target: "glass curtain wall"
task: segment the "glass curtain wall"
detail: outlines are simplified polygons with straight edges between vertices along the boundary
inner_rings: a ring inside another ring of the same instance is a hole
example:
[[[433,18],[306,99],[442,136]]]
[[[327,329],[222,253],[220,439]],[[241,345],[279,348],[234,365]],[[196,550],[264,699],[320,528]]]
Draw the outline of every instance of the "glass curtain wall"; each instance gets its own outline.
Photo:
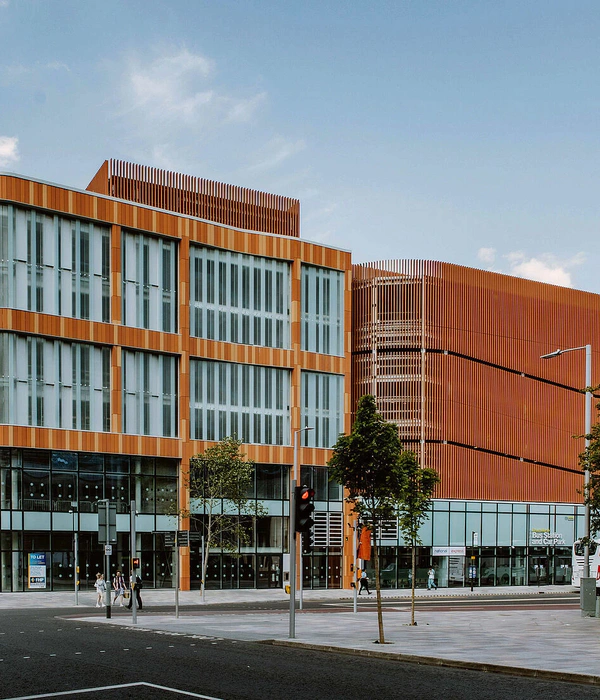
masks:
[[[122,244],[122,290],[123,324],[136,327],[173,333],[177,332],[177,273],[178,247],[177,242],[169,239],[128,231],[123,233]]]
[[[35,336],[22,336],[11,333],[0,333],[0,423],[110,432],[110,348],[52,340]]]
[[[200,246],[190,246],[190,332],[193,336],[235,343],[281,348],[290,348],[290,265],[286,262]]]
[[[301,348],[307,351],[342,356],[344,352],[343,333],[344,293],[344,273],[326,268],[307,265],[302,265]]]
[[[286,369],[203,360],[190,360],[191,404],[190,431],[192,439],[217,441],[230,436],[236,437],[245,443],[290,445],[290,392],[291,372]]]
[[[343,398],[344,376],[324,373],[301,371],[301,425],[314,428],[301,432],[301,441],[304,446],[330,448],[334,445],[343,429]]]
[[[122,354],[123,380],[123,432],[127,433],[168,437],[177,437],[177,382],[178,358],[168,355],[124,350]]]
[[[0,306],[105,322],[110,322],[110,232],[108,228],[88,222],[9,205],[0,205]]]

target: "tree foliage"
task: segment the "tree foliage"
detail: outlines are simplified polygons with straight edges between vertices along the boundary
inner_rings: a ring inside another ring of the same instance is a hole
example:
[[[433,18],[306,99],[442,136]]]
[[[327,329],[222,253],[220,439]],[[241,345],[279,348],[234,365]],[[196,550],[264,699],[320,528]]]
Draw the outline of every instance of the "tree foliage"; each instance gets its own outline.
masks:
[[[396,426],[384,420],[377,410],[375,398],[371,395],[365,395],[359,400],[356,417],[351,434],[340,436],[335,446],[329,464],[331,478],[342,484],[348,491],[347,501],[351,503],[365,525],[376,532],[383,519],[394,518],[405,489],[405,479],[400,458],[402,449]],[[385,643],[382,614],[378,550],[376,538],[373,549],[375,570],[379,632],[379,643]]]
[[[202,596],[204,600],[207,564],[210,549],[217,547],[234,553],[239,551],[239,547],[249,543],[250,539],[249,526],[252,527],[252,519],[264,514],[264,509],[255,500],[248,497],[252,490],[254,475],[254,463],[246,459],[244,454],[240,452],[241,441],[228,436],[215,445],[208,448],[202,453],[191,458],[189,471],[185,476],[187,485],[189,489],[190,507],[181,511],[181,515],[194,521],[197,529],[202,532],[204,539],[202,578]]]
[[[583,491],[584,503],[590,507],[590,536],[593,538],[600,530],[600,423],[596,422],[591,429],[591,433],[587,436],[589,439],[589,445],[579,456],[579,464],[583,471],[589,470],[590,476],[588,487]],[[600,403],[596,408],[600,411]]]

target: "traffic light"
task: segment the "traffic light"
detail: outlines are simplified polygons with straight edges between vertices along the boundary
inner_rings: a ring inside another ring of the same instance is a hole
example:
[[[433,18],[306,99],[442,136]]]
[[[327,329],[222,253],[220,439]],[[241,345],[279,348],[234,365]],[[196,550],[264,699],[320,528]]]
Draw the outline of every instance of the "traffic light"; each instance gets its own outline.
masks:
[[[314,542],[313,539],[313,533],[312,529],[302,533],[301,537],[302,543],[302,554],[310,554],[312,551]]]
[[[132,558],[132,568],[135,569],[139,569],[140,567],[140,558],[136,557],[134,558]]]
[[[295,531],[299,533],[311,533],[314,522],[311,516],[314,510],[314,489],[304,486],[300,486],[295,488]]]

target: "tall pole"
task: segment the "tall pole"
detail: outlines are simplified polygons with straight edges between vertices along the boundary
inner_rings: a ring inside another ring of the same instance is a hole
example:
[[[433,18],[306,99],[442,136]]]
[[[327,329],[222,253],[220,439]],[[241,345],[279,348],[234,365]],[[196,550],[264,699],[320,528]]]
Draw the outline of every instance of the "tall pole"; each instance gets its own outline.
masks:
[[[357,586],[358,588],[357,571],[357,549],[358,545],[357,538],[357,528],[358,524],[356,519],[354,519],[353,524],[353,592],[353,612],[357,614],[357,597],[358,593]]]
[[[585,510],[584,512],[585,524],[585,533],[584,564],[583,577],[590,577],[590,552],[589,548],[590,526],[591,517],[588,492],[590,479],[590,472],[588,468],[587,452],[590,445],[590,441],[589,436],[591,432],[592,396],[591,388],[592,378],[592,355],[591,344],[585,345],[586,359],[586,370],[585,385],[586,389],[585,406],[585,440],[586,458],[584,476]]]
[[[130,503],[130,579],[130,591],[132,610],[132,624],[137,624],[137,617],[136,596],[134,595],[135,573],[133,566],[133,560],[136,554],[136,526],[135,522],[136,512],[136,501],[132,500]]]
[[[296,480],[291,478],[290,483],[289,510],[289,541],[290,563],[290,598],[289,639],[295,639],[295,602],[296,580],[296,544],[295,521],[295,500]]]
[[[585,366],[585,444],[586,452],[590,445],[589,435],[591,431],[592,395],[591,389],[592,377],[592,349],[591,344],[585,344],[587,345],[564,349],[558,349],[555,351],[541,356],[541,359],[550,359],[556,357],[565,353],[580,350],[585,350],[586,361]],[[587,458],[584,469],[584,495],[585,499],[584,508],[584,557],[583,574],[581,578],[590,578],[589,545],[591,518],[590,508],[588,500],[588,492],[590,480],[590,473],[588,467]]]

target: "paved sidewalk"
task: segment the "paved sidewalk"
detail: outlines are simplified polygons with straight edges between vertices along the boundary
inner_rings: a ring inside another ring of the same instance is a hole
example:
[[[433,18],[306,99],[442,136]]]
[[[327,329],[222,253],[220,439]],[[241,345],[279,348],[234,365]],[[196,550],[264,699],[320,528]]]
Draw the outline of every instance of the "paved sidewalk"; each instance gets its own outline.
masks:
[[[387,643],[382,646],[374,643],[378,636],[375,595],[359,597],[358,613],[354,612],[351,591],[304,591],[304,600],[324,600],[343,612],[327,613],[309,610],[297,611],[295,617],[295,640],[289,639],[289,613],[277,611],[220,611],[210,607],[214,603],[289,601],[289,597],[280,590],[206,591],[206,604],[199,612],[185,607],[201,602],[199,591],[179,592],[179,617],[175,617],[174,590],[143,590],[144,611],[138,615],[136,630],[201,638],[224,638],[340,651],[346,653],[382,656],[413,661],[584,682],[600,685],[600,619],[582,617],[579,610],[556,605],[539,610],[488,606],[461,610],[433,607],[416,610],[417,626],[410,626],[410,591],[385,590],[384,628]],[[95,598],[92,593],[80,593],[80,606],[74,607],[74,593],[41,593],[0,594],[0,608],[33,607],[62,608],[65,616],[95,624],[123,625],[133,629],[131,611],[112,607],[112,619],[106,619],[104,610],[92,610]],[[509,598],[520,594],[536,598],[575,590],[565,586],[536,588],[527,587],[462,589],[418,590],[417,596],[447,600],[455,609],[460,600],[494,593]],[[152,606],[173,605],[170,614],[152,612]]]

